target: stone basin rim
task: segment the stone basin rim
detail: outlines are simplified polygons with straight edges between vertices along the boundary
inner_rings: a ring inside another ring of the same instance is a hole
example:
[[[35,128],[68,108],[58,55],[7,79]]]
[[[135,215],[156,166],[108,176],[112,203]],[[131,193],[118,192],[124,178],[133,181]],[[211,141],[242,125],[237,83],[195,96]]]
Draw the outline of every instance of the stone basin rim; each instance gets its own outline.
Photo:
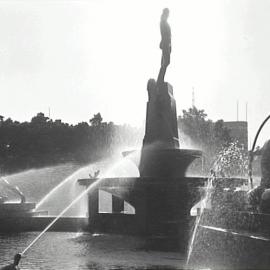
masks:
[[[185,156],[190,156],[201,157],[203,153],[201,150],[191,149],[176,149],[172,148],[164,149],[160,149],[156,148],[158,149],[151,149],[141,150],[143,149],[133,150],[123,151],[122,154],[125,157],[129,157],[127,156],[133,153],[139,153],[143,151],[149,152],[150,153],[154,153],[156,152],[157,154],[162,153],[166,153],[166,154],[170,153],[171,154],[175,154],[178,156],[179,154]]]

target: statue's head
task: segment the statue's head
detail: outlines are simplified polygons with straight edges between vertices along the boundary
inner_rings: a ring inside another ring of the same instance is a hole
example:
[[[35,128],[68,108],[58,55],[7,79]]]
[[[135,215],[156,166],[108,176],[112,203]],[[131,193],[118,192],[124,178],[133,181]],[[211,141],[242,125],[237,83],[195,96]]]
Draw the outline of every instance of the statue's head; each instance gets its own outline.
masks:
[[[149,100],[153,97],[154,94],[155,96],[156,90],[156,83],[155,79],[149,79],[147,85],[148,96]]]
[[[148,80],[147,85],[147,90],[150,91],[151,91],[156,88],[156,80],[152,78]]]
[[[168,19],[169,15],[169,9],[168,8],[164,8],[161,16],[161,19],[166,20]]]

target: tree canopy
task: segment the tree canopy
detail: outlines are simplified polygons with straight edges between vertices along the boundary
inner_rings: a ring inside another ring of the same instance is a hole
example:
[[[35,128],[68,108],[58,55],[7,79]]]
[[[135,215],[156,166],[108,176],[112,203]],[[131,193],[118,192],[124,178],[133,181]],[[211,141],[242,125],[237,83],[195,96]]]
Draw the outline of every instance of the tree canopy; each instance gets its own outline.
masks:
[[[221,148],[229,144],[233,140],[230,136],[230,132],[224,125],[223,120],[219,120],[215,122],[207,118],[206,111],[198,109],[194,106],[187,110],[183,110],[181,115],[178,118],[178,125],[180,132],[180,138],[188,138],[194,146],[194,147],[199,148],[204,152],[204,166],[205,170],[209,170],[217,154]]]
[[[6,173],[31,168],[47,166],[65,162],[73,162],[83,164],[98,160],[98,159],[110,156],[114,153],[115,147],[121,146],[125,146],[129,147],[137,143],[141,135],[140,130],[126,125],[116,125],[111,122],[102,122],[102,118],[100,113],[95,114],[90,120],[91,126],[86,122],[82,122],[75,125],[64,123],[59,119],[54,121],[42,113],[39,113],[32,118],[30,122],[22,122],[14,121],[9,118],[0,117],[0,166],[2,173]]]

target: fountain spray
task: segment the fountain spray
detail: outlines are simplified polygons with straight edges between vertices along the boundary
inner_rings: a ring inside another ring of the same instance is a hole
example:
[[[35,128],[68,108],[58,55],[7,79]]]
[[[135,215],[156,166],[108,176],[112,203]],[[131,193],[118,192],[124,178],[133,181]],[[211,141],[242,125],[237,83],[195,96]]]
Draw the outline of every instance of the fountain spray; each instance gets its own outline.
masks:
[[[46,232],[49,229],[60,219],[63,214],[64,214],[74,205],[84,196],[99,185],[105,178],[104,177],[98,179],[90,185],[73,200],[66,208],[62,210],[59,214],[51,223],[47,225],[43,231],[24,249],[21,254],[21,256],[25,255],[25,254]],[[111,167],[109,171],[112,171],[115,167],[119,165],[119,163],[118,163]]]
[[[199,215],[196,219],[196,220],[192,234],[188,250],[187,258],[186,262],[186,266],[188,266],[190,261],[191,256],[193,249],[194,244],[197,234],[202,216],[204,211],[206,207],[206,205],[209,200],[211,195],[212,186],[214,179],[215,181],[215,176],[214,171],[213,173],[211,169],[211,174],[208,180],[206,188],[206,192],[205,197],[202,201],[202,203],[200,209]]]
[[[48,225],[46,227],[29,245],[25,248],[21,254],[22,255],[24,255],[29,249],[31,247],[38,241],[41,237],[57,220],[61,218],[61,216],[67,212],[73,205],[77,203],[80,199],[94,188],[101,182],[103,178],[101,178],[99,179],[93,183],[85,190],[70,203],[55,219]]]

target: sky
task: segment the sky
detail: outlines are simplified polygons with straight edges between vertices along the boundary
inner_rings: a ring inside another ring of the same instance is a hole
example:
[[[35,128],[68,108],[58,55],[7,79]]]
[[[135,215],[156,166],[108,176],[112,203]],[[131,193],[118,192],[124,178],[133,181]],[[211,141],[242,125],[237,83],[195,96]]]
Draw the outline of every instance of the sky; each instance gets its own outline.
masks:
[[[238,120],[246,121],[246,103],[250,145],[260,124],[270,114],[270,52],[270,1],[266,0],[163,0],[87,0],[67,0],[5,1],[1,0],[0,5],[0,115],[20,121],[28,121],[39,112],[43,112],[51,118],[74,124],[88,120],[99,111],[105,121],[112,121],[118,124],[126,123],[135,126],[143,125],[145,119],[147,96],[146,86],[149,78],[156,78],[160,66],[161,52],[159,48],[160,36],[159,23],[162,9],[167,6],[170,10],[170,22],[172,33],[172,47],[171,62],[165,78],[174,88],[178,114],[192,105],[192,89],[194,88],[196,108],[205,110],[211,120],[223,119],[227,121],[237,121],[237,100],[239,104]],[[270,137],[270,123],[267,123],[259,139],[259,144]]]

